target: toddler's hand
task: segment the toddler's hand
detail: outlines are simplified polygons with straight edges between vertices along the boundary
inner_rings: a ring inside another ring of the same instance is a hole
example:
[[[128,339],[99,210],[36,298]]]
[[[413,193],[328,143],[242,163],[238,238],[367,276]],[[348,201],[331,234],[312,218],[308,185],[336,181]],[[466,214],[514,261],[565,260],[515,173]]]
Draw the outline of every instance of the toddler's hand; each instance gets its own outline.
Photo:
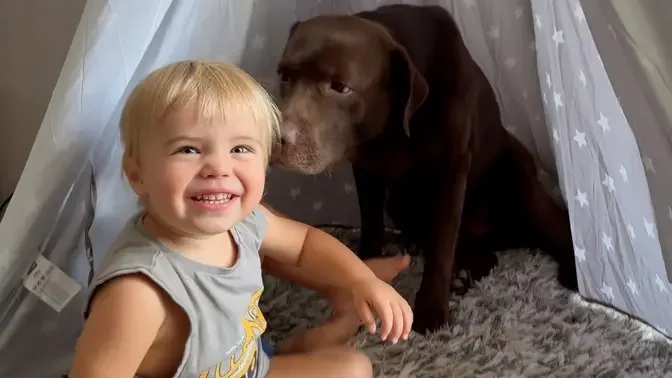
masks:
[[[401,338],[406,341],[411,330],[413,319],[413,313],[410,306],[404,298],[393,288],[388,284],[377,278],[374,278],[358,283],[352,287],[352,293],[355,307],[363,323],[371,334],[376,332],[376,325],[374,316],[372,312],[373,309],[381,320],[381,339],[385,341],[389,338],[395,343]]]

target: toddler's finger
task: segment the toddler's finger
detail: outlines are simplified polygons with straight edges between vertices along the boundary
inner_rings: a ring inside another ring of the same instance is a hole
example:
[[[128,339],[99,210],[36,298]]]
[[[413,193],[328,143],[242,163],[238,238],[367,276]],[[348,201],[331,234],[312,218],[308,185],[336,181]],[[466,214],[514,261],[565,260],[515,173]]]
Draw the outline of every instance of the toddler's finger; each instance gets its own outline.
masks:
[[[370,334],[374,334],[376,331],[376,325],[374,316],[368,304],[364,301],[358,300],[360,301],[356,301],[355,306],[358,313],[362,322],[366,327]]]
[[[392,302],[392,309],[394,318],[392,330],[391,337],[392,342],[396,344],[403,333],[405,324],[404,313],[400,303],[396,302]]]
[[[381,319],[381,338],[384,342],[389,335],[394,321],[394,315],[391,306],[392,304],[387,300],[376,302],[376,311]]]
[[[401,307],[404,311],[404,326],[403,339],[406,340],[411,332],[414,318],[414,314],[412,309],[406,300]]]

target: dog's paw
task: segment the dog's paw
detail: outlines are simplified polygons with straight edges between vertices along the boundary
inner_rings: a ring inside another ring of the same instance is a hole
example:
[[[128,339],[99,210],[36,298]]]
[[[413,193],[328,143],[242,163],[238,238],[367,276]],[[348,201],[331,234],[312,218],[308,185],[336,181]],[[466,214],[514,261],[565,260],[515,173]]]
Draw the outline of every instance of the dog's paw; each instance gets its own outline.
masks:
[[[471,274],[468,270],[462,269],[457,274],[453,279],[452,282],[451,288],[454,294],[459,295],[463,295],[472,287],[474,282],[472,278]]]
[[[452,320],[447,299],[445,306],[434,298],[432,297],[425,297],[416,295],[416,300],[414,306],[414,319],[412,329],[416,332],[423,334],[428,334],[436,331],[443,327],[451,324]]]

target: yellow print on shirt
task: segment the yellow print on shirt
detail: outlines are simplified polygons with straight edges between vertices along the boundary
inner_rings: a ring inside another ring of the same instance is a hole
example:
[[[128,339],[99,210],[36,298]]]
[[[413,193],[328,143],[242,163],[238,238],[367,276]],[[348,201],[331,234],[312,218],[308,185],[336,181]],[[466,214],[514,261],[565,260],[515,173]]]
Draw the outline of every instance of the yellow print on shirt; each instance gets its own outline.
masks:
[[[199,378],[241,378],[247,373],[250,368],[255,366],[258,352],[257,347],[257,339],[266,329],[267,323],[259,307],[259,299],[264,289],[261,288],[251,295],[247,313],[240,319],[244,330],[244,337],[240,350],[228,359],[219,363],[214,367],[200,373]]]

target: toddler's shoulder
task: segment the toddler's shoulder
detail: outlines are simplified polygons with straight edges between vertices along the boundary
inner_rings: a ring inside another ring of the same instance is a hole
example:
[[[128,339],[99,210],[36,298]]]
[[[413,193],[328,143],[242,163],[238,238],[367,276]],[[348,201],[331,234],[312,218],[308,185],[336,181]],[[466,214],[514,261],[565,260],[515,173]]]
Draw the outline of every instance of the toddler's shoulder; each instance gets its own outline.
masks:
[[[257,207],[244,219],[232,228],[237,237],[239,242],[247,247],[257,250],[260,248],[267,231],[267,219],[261,207]]]

